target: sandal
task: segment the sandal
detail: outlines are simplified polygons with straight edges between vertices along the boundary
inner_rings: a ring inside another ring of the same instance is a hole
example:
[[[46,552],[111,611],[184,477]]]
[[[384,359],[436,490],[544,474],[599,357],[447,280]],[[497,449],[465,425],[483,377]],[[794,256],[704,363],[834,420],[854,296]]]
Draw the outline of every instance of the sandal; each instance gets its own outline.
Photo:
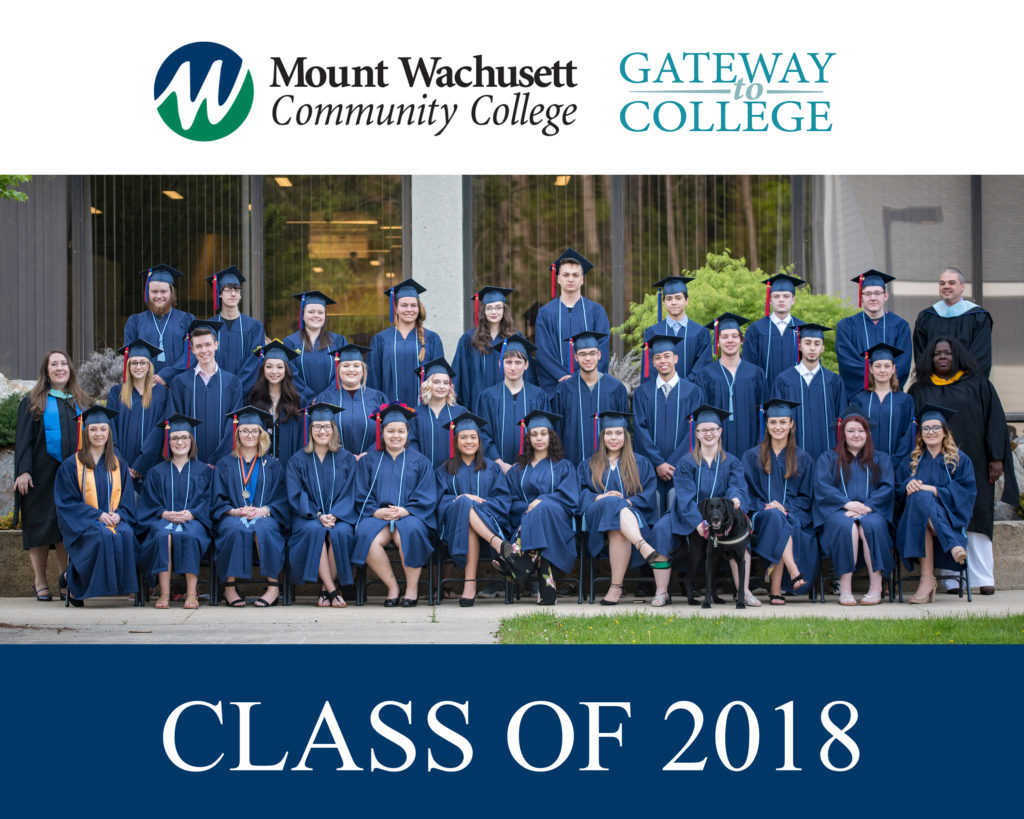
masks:
[[[339,589],[335,589],[327,593],[327,597],[330,608],[343,608],[347,607],[347,603],[343,598]]]
[[[157,599],[154,604],[154,608],[159,609],[170,609],[170,594],[167,595],[160,595]]]
[[[53,598],[47,585],[39,588],[34,588],[35,600],[42,602],[51,602]]]
[[[881,600],[881,594],[876,595],[866,594],[859,600],[859,605],[863,605],[867,606],[872,605],[876,605],[880,604]]]
[[[773,606],[781,606],[786,604],[785,597],[782,595],[770,594],[769,599],[769,604]]]
[[[672,563],[670,558],[659,553],[653,546],[643,539],[632,544],[649,565],[653,569],[664,569],[671,568]],[[641,547],[642,545],[646,545],[652,550],[645,556]]]
[[[651,601],[650,605],[653,607],[662,607],[671,604],[672,601],[671,596],[668,592],[656,592]]]
[[[751,607],[761,607],[762,605],[761,601],[755,596],[751,592],[747,592],[744,596],[744,605]]]
[[[236,588],[236,595],[237,593],[237,582],[227,582],[222,585],[222,594],[226,603],[230,607],[245,607],[247,603],[246,598],[240,595],[233,600],[229,600],[223,595],[223,591],[229,588]]]
[[[857,601],[851,593],[850,595],[840,595],[839,600],[839,605],[844,606],[857,606]]]
[[[269,601],[262,597],[258,597],[253,601],[253,605],[258,608],[266,608],[276,606],[280,599],[280,593],[273,601]],[[280,581],[268,581],[267,584],[268,589],[271,588],[280,588]]]
[[[606,606],[613,606],[618,604],[619,600],[612,601],[602,598],[599,605]],[[620,590],[620,600],[623,586],[621,584],[609,583],[609,590],[614,588]]]
[[[319,593],[318,599],[316,605],[321,608],[326,607],[331,607],[331,602],[330,593],[325,590],[326,589],[321,589]]]
[[[514,549],[513,545],[507,541],[501,539],[496,535],[491,537],[489,544],[494,554],[494,556],[491,561],[492,566],[504,576],[514,580],[516,576],[515,568],[509,559],[513,553]],[[493,540],[499,540],[499,545],[496,549],[493,545]]]
[[[791,585],[793,590],[795,591],[803,587],[807,582],[801,573],[791,579]]]
[[[186,594],[184,599],[183,608],[186,609],[199,609],[199,597],[195,594]]]

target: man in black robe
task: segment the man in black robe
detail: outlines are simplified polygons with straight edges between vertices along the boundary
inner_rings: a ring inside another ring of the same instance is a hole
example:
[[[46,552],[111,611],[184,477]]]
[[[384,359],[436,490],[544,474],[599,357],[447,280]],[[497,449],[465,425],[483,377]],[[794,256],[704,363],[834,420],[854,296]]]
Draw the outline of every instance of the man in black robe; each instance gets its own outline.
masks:
[[[953,337],[962,342],[979,366],[979,370],[986,378],[990,377],[992,362],[992,347],[991,343],[992,319],[987,310],[963,297],[966,286],[962,271],[949,266],[941,273],[939,281],[940,301],[920,312],[916,320],[913,335],[914,365],[920,369],[920,357],[930,342],[940,336]]]

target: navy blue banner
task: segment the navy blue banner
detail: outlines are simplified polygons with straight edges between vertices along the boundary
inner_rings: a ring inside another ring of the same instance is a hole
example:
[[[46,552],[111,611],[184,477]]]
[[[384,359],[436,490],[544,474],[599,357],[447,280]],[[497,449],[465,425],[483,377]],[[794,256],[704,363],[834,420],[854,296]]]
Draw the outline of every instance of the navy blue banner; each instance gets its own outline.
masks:
[[[1019,743],[1024,730],[1019,692],[1024,655],[1020,647],[557,647],[28,646],[3,648],[4,736],[1,764],[7,783],[4,813],[36,812],[45,796],[56,792],[77,811],[120,813],[134,805],[150,816],[175,816],[213,809],[256,811],[315,809],[436,815],[465,810],[494,816],[570,814],[611,810],[797,813],[817,805],[836,815],[965,808],[1015,803],[1019,792]]]

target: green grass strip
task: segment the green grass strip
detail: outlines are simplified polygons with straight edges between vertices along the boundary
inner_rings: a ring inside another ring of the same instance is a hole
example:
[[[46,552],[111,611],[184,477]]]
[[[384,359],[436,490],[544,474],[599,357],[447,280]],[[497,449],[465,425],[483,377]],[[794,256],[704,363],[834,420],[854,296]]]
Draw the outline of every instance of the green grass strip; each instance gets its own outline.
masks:
[[[821,617],[778,617],[770,618],[670,616],[629,612],[621,615],[559,617],[547,612],[503,619],[499,633],[500,641],[506,644],[768,644],[821,645],[850,644],[1024,644],[1024,615],[1016,614],[1002,617],[982,616],[951,616],[899,619],[836,619]]]

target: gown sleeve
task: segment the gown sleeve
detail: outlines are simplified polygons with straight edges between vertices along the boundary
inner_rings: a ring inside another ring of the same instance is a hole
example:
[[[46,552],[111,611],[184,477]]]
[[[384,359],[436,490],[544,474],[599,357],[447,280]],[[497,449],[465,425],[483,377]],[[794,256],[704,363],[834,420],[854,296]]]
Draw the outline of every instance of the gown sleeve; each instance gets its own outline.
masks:
[[[274,458],[265,456],[261,460],[260,468],[264,470],[263,479],[267,481],[267,493],[263,500],[265,506],[269,507],[271,514],[277,521],[283,530],[290,528],[291,514],[283,466]]]
[[[42,422],[34,419],[30,411],[29,397],[25,396],[19,403],[16,423],[15,444],[15,464],[14,473],[15,477],[25,473],[31,474],[33,469],[33,448],[36,438],[40,433],[39,428]]]
[[[562,376],[567,374],[567,370],[560,364],[557,354],[559,347],[560,340],[556,339],[557,331],[551,314],[561,308],[556,299],[544,306],[538,313],[535,329],[535,341],[537,348],[535,359],[536,366],[539,371],[538,376],[540,381],[546,379],[556,384]],[[554,308],[544,309],[552,304]]]
[[[305,485],[305,473],[309,460],[307,455],[303,452],[302,456],[292,458],[288,463],[285,470],[286,491],[291,509],[296,518],[307,520],[313,519],[315,511],[310,501],[308,492]],[[310,464],[311,468],[316,468],[314,464]]]
[[[676,494],[670,512],[673,517],[673,530],[678,533],[688,533],[693,531],[701,521],[702,517],[697,507],[697,467],[692,458],[684,458],[678,462],[673,479],[673,484]]]
[[[654,469],[649,460],[641,455],[635,455],[642,489],[638,494],[630,495],[628,499],[632,505],[644,518],[649,525],[653,525],[657,517],[657,488],[658,480]]]
[[[832,514],[843,509],[848,500],[840,487],[836,475],[836,456],[833,451],[827,450],[820,455],[815,465],[814,504],[814,522],[816,526],[821,526]]]
[[[876,452],[876,461],[881,471],[880,480],[872,487],[868,498],[864,503],[888,521],[892,521],[894,516],[895,482],[893,467],[890,458],[883,452]]]
[[[430,528],[434,528],[437,502],[437,491],[435,475],[428,459],[417,453],[418,457],[412,459],[415,479],[412,489],[401,505]],[[407,449],[407,459],[409,454]]]

